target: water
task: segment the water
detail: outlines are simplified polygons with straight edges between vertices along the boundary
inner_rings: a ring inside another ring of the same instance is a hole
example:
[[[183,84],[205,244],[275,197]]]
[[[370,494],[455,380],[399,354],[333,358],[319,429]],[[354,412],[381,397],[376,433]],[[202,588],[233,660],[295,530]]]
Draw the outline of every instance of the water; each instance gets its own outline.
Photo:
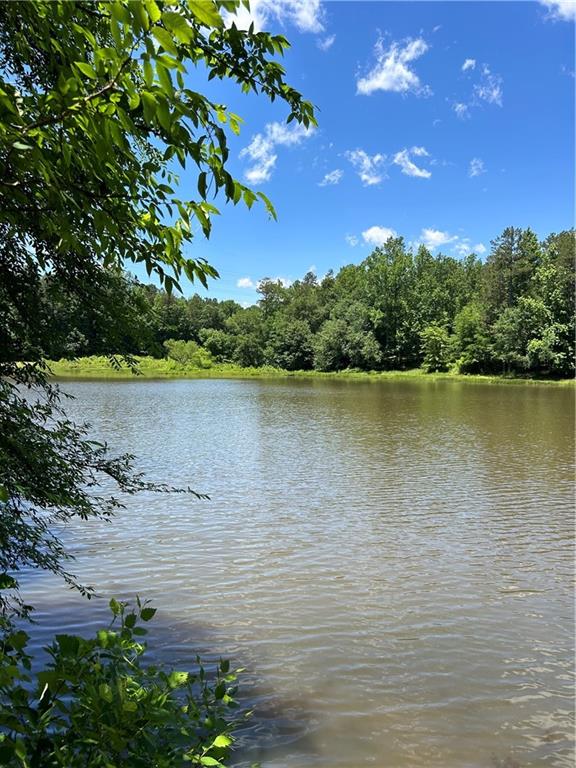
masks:
[[[354,768],[358,766],[451,768],[573,765],[573,470],[574,392],[561,388],[444,382],[241,381],[69,382],[63,388],[76,396],[69,412],[93,423],[95,435],[106,435],[113,449],[137,453],[139,466],[153,479],[187,485],[212,496],[203,503],[184,496],[149,495],[133,498],[112,523],[81,523],[65,534],[77,555],[76,572],[106,597],[141,594],[159,607],[152,638],[157,655],[178,664],[190,664],[198,650],[208,659],[225,656],[248,670],[241,677],[244,704],[256,710],[249,727],[240,733],[237,765],[260,760],[265,768]],[[58,627],[90,633],[106,615],[106,599],[87,604],[49,576],[36,574],[26,582],[26,595],[38,608],[35,641],[39,643]]]

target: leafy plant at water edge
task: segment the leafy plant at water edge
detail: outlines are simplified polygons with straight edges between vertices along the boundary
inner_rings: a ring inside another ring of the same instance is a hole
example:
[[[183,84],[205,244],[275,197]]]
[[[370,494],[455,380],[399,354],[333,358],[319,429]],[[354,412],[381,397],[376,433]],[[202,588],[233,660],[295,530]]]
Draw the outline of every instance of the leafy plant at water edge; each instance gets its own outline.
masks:
[[[231,731],[235,724],[230,711],[235,708],[236,674],[231,672],[228,661],[221,661],[214,675],[207,675],[199,660],[196,671],[165,670],[162,666],[144,664],[146,628],[142,624],[151,620],[157,611],[139,600],[133,609],[128,604],[111,600],[112,621],[109,627],[101,630],[91,639],[65,634],[57,635],[47,650],[50,661],[45,669],[37,673],[32,672],[31,659],[27,652],[28,634],[7,626],[0,648],[0,764],[9,768],[111,768],[115,766],[174,768],[181,766],[221,766],[228,756],[233,742]]]

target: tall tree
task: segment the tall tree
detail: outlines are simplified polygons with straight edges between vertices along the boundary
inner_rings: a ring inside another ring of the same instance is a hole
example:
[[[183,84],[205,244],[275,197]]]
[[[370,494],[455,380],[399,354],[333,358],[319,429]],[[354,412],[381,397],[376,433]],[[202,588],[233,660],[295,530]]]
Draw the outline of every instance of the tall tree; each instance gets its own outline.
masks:
[[[203,283],[217,271],[203,260],[184,255],[196,223],[207,237],[216,208],[211,200],[216,195],[235,204],[243,201],[249,208],[260,199],[273,217],[275,211],[263,193],[256,193],[232,177],[228,169],[227,130],[240,131],[240,118],[196,89],[200,76],[234,81],[243,92],[252,91],[286,103],[289,118],[310,127],[315,121],[312,105],[286,83],[284,70],[275,58],[289,47],[285,37],[225,25],[222,12],[238,10],[241,0],[116,0],[99,2],[28,0],[0,4],[0,281],[5,344],[0,351],[0,515],[1,568],[14,570],[26,563],[63,573],[63,550],[51,533],[49,521],[109,513],[111,506],[103,506],[83,489],[107,473],[127,491],[141,487],[131,474],[127,458],[113,459],[86,439],[86,430],[72,425],[58,409],[57,393],[42,373],[43,335],[37,336],[41,282],[46,278],[89,307],[97,300],[94,288],[106,270],[121,268],[127,261],[142,263],[171,292],[183,276]],[[191,200],[178,196],[177,164],[196,176],[197,195]],[[41,388],[48,401],[34,409],[15,385],[24,383]]]

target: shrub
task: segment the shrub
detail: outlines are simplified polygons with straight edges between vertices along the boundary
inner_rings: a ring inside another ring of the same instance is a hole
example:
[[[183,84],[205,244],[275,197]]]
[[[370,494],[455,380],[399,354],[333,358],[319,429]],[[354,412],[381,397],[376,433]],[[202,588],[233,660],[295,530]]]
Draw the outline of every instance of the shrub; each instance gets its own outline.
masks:
[[[45,670],[35,673],[31,671],[31,658],[26,651],[29,635],[7,624],[0,646],[0,765],[10,768],[107,768],[114,766],[169,768],[184,766],[222,766],[230,752],[232,723],[227,711],[234,706],[235,674],[230,674],[228,661],[221,661],[215,678],[210,681],[200,663],[196,672],[165,670],[160,666],[143,666],[142,659],[146,649],[141,639],[147,631],[140,623],[150,621],[156,610],[138,601],[134,611],[128,604],[110,600],[113,622],[91,639],[65,634],[57,635],[47,650],[50,660]]]
[[[187,365],[198,368],[210,368],[212,365],[212,357],[210,352],[199,346],[196,342],[170,339],[163,343],[166,350],[167,357],[182,365]]]

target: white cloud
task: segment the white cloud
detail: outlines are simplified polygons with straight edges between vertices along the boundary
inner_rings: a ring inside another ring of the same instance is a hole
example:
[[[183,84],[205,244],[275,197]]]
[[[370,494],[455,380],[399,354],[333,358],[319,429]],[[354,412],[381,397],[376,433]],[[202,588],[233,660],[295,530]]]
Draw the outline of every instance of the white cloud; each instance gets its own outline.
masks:
[[[464,239],[454,245],[453,250],[457,255],[464,257],[471,253],[470,243],[468,239]]]
[[[482,69],[482,77],[480,82],[474,86],[474,96],[477,100],[484,101],[489,103],[496,104],[501,107],[503,94],[502,85],[502,78],[498,75],[494,75],[485,64]]]
[[[423,86],[417,74],[409,67],[410,63],[423,55],[430,48],[422,38],[408,39],[403,42],[393,42],[389,48],[385,50],[382,38],[380,38],[375,45],[375,51],[376,63],[366,76],[357,79],[357,94],[369,95],[379,90],[405,93],[412,92],[418,95],[428,95],[432,92],[427,86]]]
[[[224,12],[225,23],[229,26],[234,22],[239,29],[247,30],[252,22],[256,31],[267,29],[275,22],[281,25],[292,24],[301,32],[321,33],[324,29],[323,23],[324,11],[320,0],[250,0],[250,10],[241,5],[234,14]]]
[[[501,76],[493,73],[487,65],[483,64],[479,72],[476,76],[476,82],[474,83],[472,93],[467,101],[462,101],[453,103],[452,107],[456,114],[461,119],[465,119],[469,117],[471,108],[482,107],[485,103],[492,104],[503,107],[503,80]],[[473,60],[466,60],[465,64],[469,61]]]
[[[453,252],[462,257],[468,256],[473,253],[480,255],[484,254],[487,249],[481,242],[472,246],[469,238],[463,238],[453,246]]]
[[[466,119],[469,115],[469,108],[467,104],[460,102],[458,102],[453,105],[453,109],[457,115],[461,119]]]
[[[252,281],[251,277],[244,277],[237,280],[237,288],[243,288],[252,289],[256,288],[256,283]]]
[[[371,186],[380,183],[386,176],[382,168],[387,156],[379,153],[370,157],[363,149],[357,149],[355,150],[346,152],[346,156],[355,168],[364,186]]]
[[[337,185],[343,177],[344,172],[340,169],[336,169],[332,171],[327,173],[326,173],[323,179],[317,184],[321,187],[331,185]]]
[[[356,235],[351,235],[347,234],[345,237],[346,242],[352,247],[354,247],[358,245],[359,241]]]
[[[486,172],[483,159],[478,158],[474,158],[470,161],[468,175],[472,178],[481,175]]]
[[[324,38],[319,38],[316,43],[318,48],[324,52],[330,49],[334,43],[336,39],[336,35],[332,34]]]
[[[258,288],[261,284],[266,282],[279,283],[284,287],[287,288],[291,286],[293,282],[291,279],[280,276],[275,276],[277,277],[265,278],[259,281],[256,287]]]
[[[388,239],[397,237],[397,232],[393,229],[375,225],[362,232],[362,237],[366,243],[376,246],[382,246]]]
[[[288,146],[297,145],[312,135],[313,129],[297,124],[289,126],[274,122],[266,125],[264,134],[256,134],[249,145],[241,150],[240,157],[248,157],[254,164],[243,174],[247,182],[256,185],[268,181],[271,177],[277,158],[274,150],[276,146]]]
[[[549,17],[556,20],[566,20],[564,21],[576,20],[576,4],[575,0],[540,0],[540,3],[548,8],[549,12]]]
[[[476,60],[474,59],[469,58],[464,61],[464,62],[461,69],[464,72],[471,69],[473,70],[475,68],[476,64]]]
[[[430,178],[432,174],[426,169],[418,167],[412,160],[410,156],[412,155],[418,157],[428,157],[429,154],[424,147],[413,147],[410,149],[404,149],[396,153],[394,156],[393,162],[401,168],[403,174],[414,177],[423,178]]]
[[[458,236],[454,235],[451,235],[447,232],[442,231],[430,228],[425,228],[421,230],[420,240],[425,246],[431,250],[454,241],[458,240]]]

